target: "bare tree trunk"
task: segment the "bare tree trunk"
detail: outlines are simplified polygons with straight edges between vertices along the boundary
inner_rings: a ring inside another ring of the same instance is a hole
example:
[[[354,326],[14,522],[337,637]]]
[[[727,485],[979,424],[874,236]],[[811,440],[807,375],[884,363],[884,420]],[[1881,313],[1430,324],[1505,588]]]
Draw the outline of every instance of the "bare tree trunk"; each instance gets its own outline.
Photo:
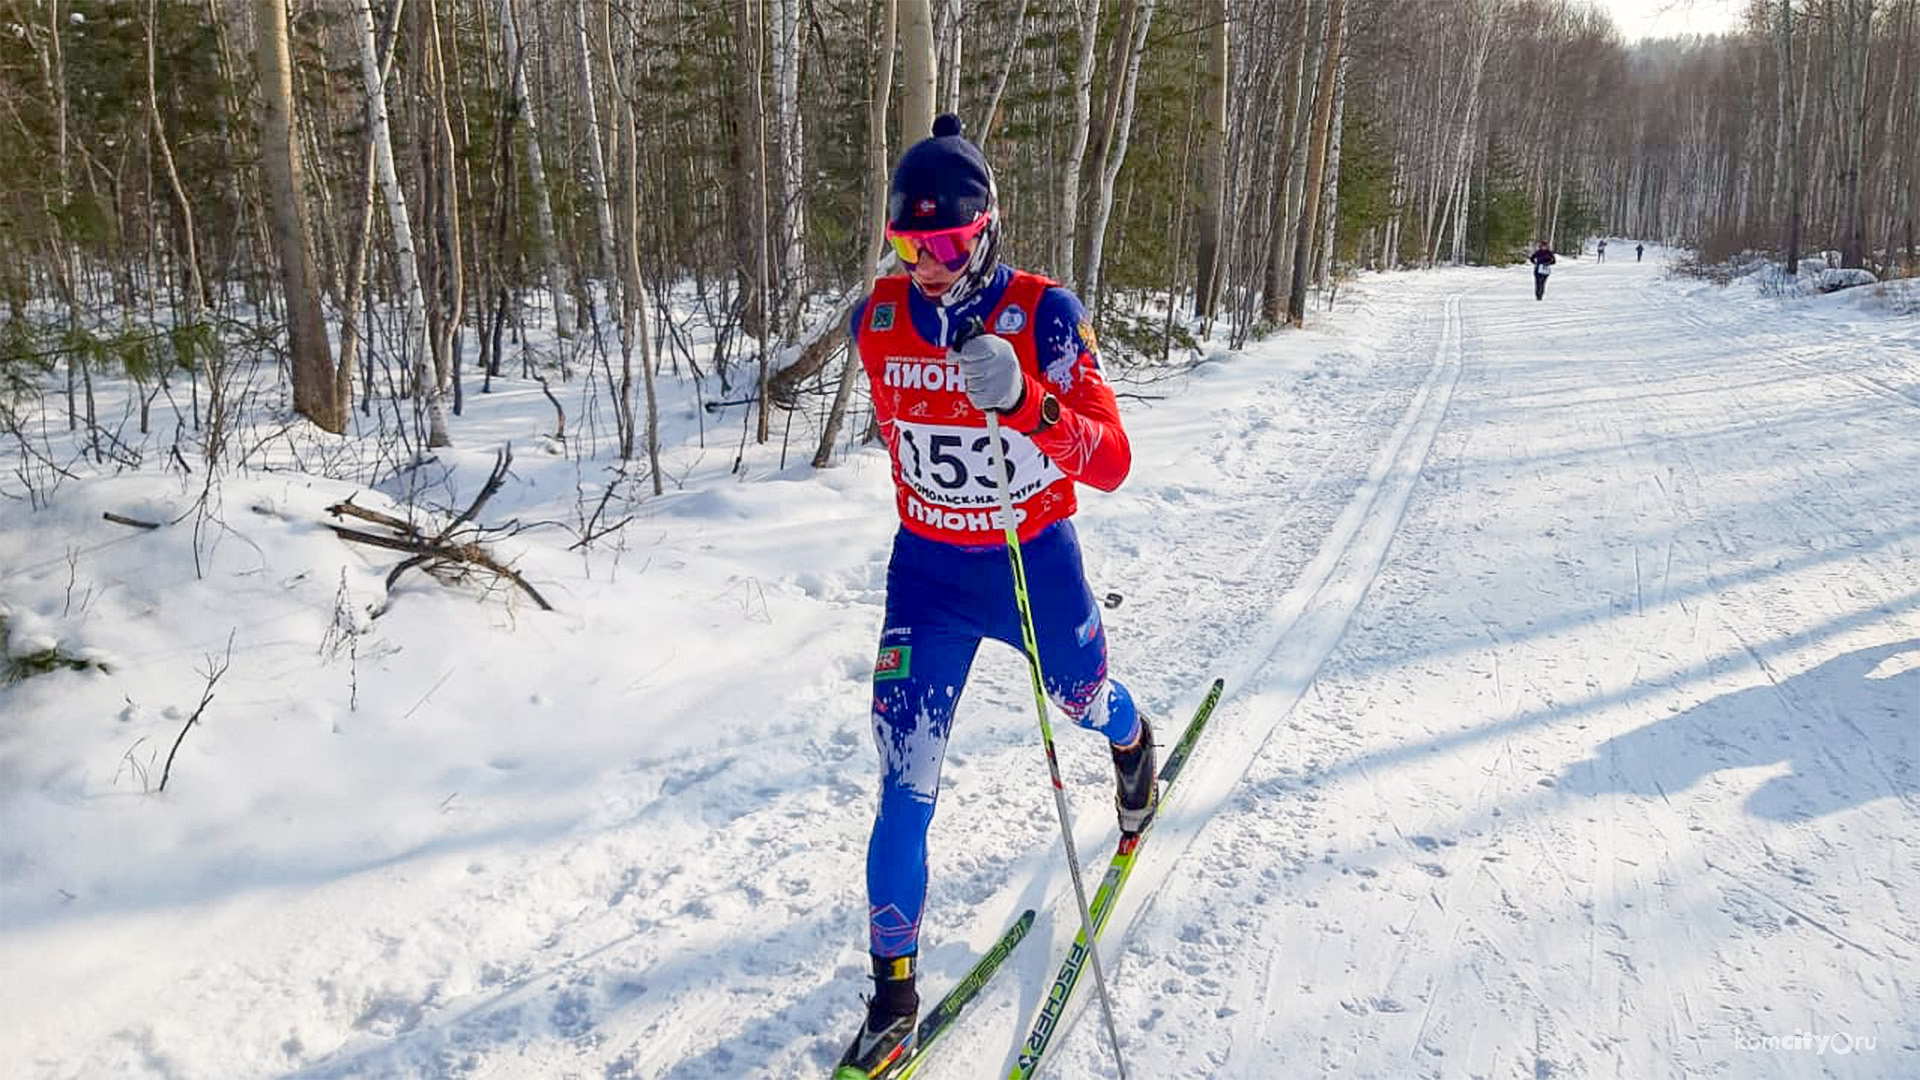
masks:
[[[436,210],[429,222],[437,246],[435,264],[439,269],[435,298],[436,316],[428,324],[435,328],[432,349],[437,386],[442,391],[453,389],[456,412],[461,404],[456,376],[458,332],[465,312],[465,282],[459,189],[461,161],[453,132],[446,88],[448,80],[441,42],[436,0],[421,0],[425,26],[427,70],[433,97],[431,157],[435,163],[431,180],[438,182],[433,202]]]
[[[664,491],[658,456],[658,407],[652,359],[652,341],[646,325],[646,306],[641,267],[641,156],[635,112],[633,80],[620,74],[634,70],[636,42],[631,22],[626,23],[621,47],[627,63],[616,63],[613,38],[617,25],[608,21],[603,46],[611,113],[607,119],[615,131],[614,163],[619,172],[618,305],[614,312],[619,324],[621,365],[614,403],[618,413],[619,451],[622,462],[634,459],[641,427],[634,414],[634,350],[637,341],[641,354],[639,366],[645,399],[645,426],[650,477],[655,495]]]
[[[571,337],[574,318],[572,291],[565,262],[558,246],[540,141],[536,114],[527,86],[524,54],[519,40],[513,9],[515,0],[500,0],[500,15],[507,75],[521,124],[525,132],[527,165],[534,203],[536,230],[553,300],[556,330],[561,337]],[[511,182],[511,177],[502,177],[502,183]]]
[[[991,137],[998,124],[1002,101],[1015,62],[1022,52],[1018,45],[1023,36],[1030,0],[1021,0],[1012,24],[1011,39],[1017,47],[1007,49],[994,84],[994,88],[987,107],[983,115],[984,119],[974,141],[984,154]]]
[[[1392,181],[1390,189],[1390,203],[1394,211],[1386,224],[1379,257],[1381,270],[1397,269],[1400,260],[1399,245],[1402,222],[1405,215],[1403,204],[1406,194],[1405,176],[1400,157],[1396,152],[1392,167]]]
[[[1115,89],[1116,102],[1102,147],[1102,169],[1095,177],[1096,189],[1092,192],[1093,216],[1088,228],[1083,300],[1096,310],[1102,306],[1100,296],[1105,237],[1111,213],[1116,182],[1128,149],[1138,74],[1157,0],[1136,0],[1129,19],[1133,32],[1123,55],[1122,73],[1113,73],[1121,81]]]
[[[1162,323],[1159,364],[1167,365],[1172,353],[1172,329],[1181,304],[1182,264],[1191,216],[1188,206],[1176,199],[1168,202],[1165,249],[1164,313]],[[1203,171],[1194,163],[1196,135],[1205,125],[1200,116],[1199,72],[1195,71],[1187,87],[1187,114],[1182,129],[1181,152],[1175,175],[1194,176]],[[1202,339],[1210,334],[1211,324],[1209,320],[1202,323],[1200,333]]]
[[[763,444],[770,438],[772,313],[768,301],[770,264],[765,120],[761,71],[764,29],[756,15],[760,0],[734,0],[734,25],[737,74],[734,148],[739,164],[734,181],[734,242],[741,273],[745,329],[757,337],[758,357],[756,368],[756,443]]]
[[[1912,147],[1904,140],[1907,114],[1898,91],[1911,79],[1912,65],[1920,56],[1916,56],[1911,32],[1916,3],[1908,0],[1893,9],[1898,29],[1891,35],[1889,43],[1893,56],[1893,73],[1887,84],[1890,89],[1882,119],[1879,160],[1872,173],[1878,180],[1876,201],[1879,219],[1876,223],[1884,239],[1885,269],[1891,272],[1899,251],[1899,201],[1904,184],[1903,159],[1912,155]]]
[[[1456,209],[1452,219],[1453,231],[1449,249],[1449,261],[1457,266],[1465,263],[1467,226],[1472,201],[1472,169],[1463,169],[1460,174],[1453,203]]]
[[[779,246],[781,250],[783,303],[780,329],[783,336],[795,330],[801,305],[807,291],[805,194],[804,189],[804,133],[803,114],[798,103],[801,60],[801,0],[773,0],[778,18],[773,51],[773,79],[777,142],[779,149]]]
[[[1060,178],[1061,186],[1053,272],[1061,281],[1075,281],[1075,256],[1078,230],[1079,180],[1091,133],[1092,111],[1092,87],[1101,7],[1100,0],[1074,0],[1080,15],[1079,46],[1072,87],[1074,111],[1069,132],[1069,149],[1053,173]]]
[[[426,306],[411,225],[411,215],[405,200],[393,154],[387,108],[384,75],[377,56],[370,0],[358,0],[362,73],[366,88],[369,129],[394,239],[395,262],[407,311],[405,343],[413,355],[415,391],[420,397],[427,427],[427,443],[430,448],[450,445],[443,394],[433,367],[427,327]],[[261,0],[265,3],[284,4],[284,0]]]
[[[1325,174],[1322,197],[1324,233],[1319,249],[1317,286],[1324,295],[1330,288],[1333,269],[1338,218],[1338,187],[1340,179],[1344,116],[1348,67],[1347,57],[1343,55],[1339,65],[1335,90],[1328,164]]]
[[[1274,193],[1270,214],[1269,243],[1263,281],[1260,320],[1268,326],[1276,325],[1285,317],[1284,283],[1288,265],[1286,256],[1291,236],[1294,151],[1293,129],[1301,126],[1298,119],[1303,103],[1309,48],[1310,5],[1302,0],[1294,53],[1291,59],[1292,72],[1287,75],[1281,115],[1276,124],[1273,161]]]
[[[1551,192],[1550,210],[1546,226],[1546,237],[1551,247],[1558,248],[1559,238],[1558,232],[1560,212],[1564,201],[1564,188],[1565,180],[1563,172],[1555,169],[1549,188]]]
[[[882,24],[868,63],[876,81],[866,89],[869,125],[868,138],[872,167],[870,195],[873,232],[868,236],[867,259],[861,268],[866,288],[845,295],[827,319],[813,328],[796,346],[797,357],[774,374],[768,386],[773,399],[790,402],[800,383],[824,369],[841,343],[852,308],[871,287],[873,276],[892,272],[899,265],[884,242],[888,178],[887,132],[885,125],[894,69],[896,40],[901,38],[902,0],[879,0],[875,10]],[[910,145],[930,135],[932,119],[930,114],[918,128],[911,127],[909,118],[902,117],[903,141]],[[932,55],[924,51],[917,54],[901,39],[899,49],[902,66],[932,65]],[[817,460],[829,453],[837,422],[830,419]],[[835,407],[843,409],[852,373],[843,373]],[[933,41],[929,35],[923,41],[928,49]],[[909,76],[905,81],[909,86],[917,80]]]
[[[361,195],[357,204],[360,210],[358,225],[342,282],[341,347],[337,378],[350,386],[359,364],[362,338],[360,318],[368,290],[367,256],[372,249],[378,178],[376,144],[369,125],[363,153]],[[383,86],[390,77],[395,51],[393,44],[401,6],[396,4],[393,13],[394,23],[388,27],[388,50],[378,61],[379,81]],[[369,360],[364,383],[363,412],[370,412],[375,385]],[[342,393],[350,395],[350,388]]]
[[[1313,226],[1317,221],[1329,142],[1329,134],[1333,109],[1334,85],[1340,61],[1342,26],[1345,0],[1330,0],[1321,70],[1315,97],[1316,110],[1305,189],[1305,205],[1297,223],[1296,246],[1288,311],[1289,320],[1297,327],[1304,325],[1304,307],[1307,273],[1311,257]]]
[[[1473,137],[1480,113],[1485,66],[1493,45],[1495,25],[1492,12],[1475,3],[1471,10],[1475,19],[1469,34],[1471,51],[1458,109],[1451,113],[1457,132],[1447,171],[1440,178],[1448,194],[1446,208],[1429,224],[1427,246],[1429,266],[1437,258],[1442,229],[1450,222],[1456,225],[1455,243],[1451,245],[1456,260],[1464,243],[1460,224],[1467,212],[1465,196],[1471,193],[1466,181],[1471,168]],[[1558,196],[1556,192],[1549,214],[1557,214]],[[1558,190],[1557,178],[1553,189]]]
[[[1780,71],[1779,100],[1781,112],[1782,140],[1786,174],[1786,236],[1785,269],[1788,276],[1797,276],[1801,235],[1802,192],[1799,109],[1793,89],[1794,67],[1793,55],[1792,0],[1780,0],[1776,45]]]
[[[593,77],[594,62],[587,33],[588,15],[585,0],[575,0],[575,32],[582,84],[582,106],[587,132],[590,195],[596,219],[597,235],[596,269],[609,294],[609,307],[618,310],[612,295],[618,286],[614,273],[615,249],[608,192],[607,172],[603,147],[605,137],[598,114],[597,93]]]
[[[1913,60],[1913,92],[1904,107],[1906,111],[1908,136],[1905,140],[1905,161],[1906,191],[1903,208],[1900,215],[1903,220],[1907,271],[1910,276],[1920,269],[1920,247],[1916,240],[1915,215],[1920,209],[1920,149],[1915,148],[1920,142],[1920,52],[1915,51],[1916,43],[1910,41],[1906,47]],[[1920,22],[1920,18],[1916,18],[1915,5],[1909,4],[1909,22]]]
[[[936,111],[937,60],[930,0],[899,0],[898,21],[902,83],[901,136],[903,149],[929,136]]]
[[[655,496],[664,493],[660,459],[659,413],[652,334],[648,330],[641,266],[641,150],[638,138],[639,132],[632,93],[625,93],[622,98],[627,153],[625,223],[628,235],[627,257],[624,263],[626,301],[623,307],[626,340],[639,342],[646,411],[646,446],[652,489]]]
[[[1223,259],[1221,244],[1225,199],[1228,104],[1230,69],[1230,24],[1227,0],[1207,0],[1206,16],[1210,21],[1206,103],[1202,120],[1201,175],[1196,178],[1195,223],[1197,252],[1196,261],[1195,316],[1208,323],[1217,315]]]
[[[898,12],[896,0],[880,0],[882,26],[874,46],[867,121],[869,206],[864,251],[868,255],[865,295],[872,292],[884,240],[889,162],[886,150],[886,129]],[[849,346],[835,394],[813,461],[814,468],[825,468],[831,461],[832,446],[837,440],[862,365],[855,350]],[[844,327],[848,312],[841,312],[838,322]]]
[[[938,89],[935,106],[936,114],[946,112],[960,114],[962,109],[961,92],[966,23],[961,17],[961,0],[934,0],[939,9],[933,20],[936,42],[936,82]]]
[[[1874,0],[1843,0],[1844,8],[1831,14],[1842,19],[1842,50],[1837,64],[1844,135],[1839,195],[1842,207],[1843,267],[1866,266],[1867,242],[1865,219],[1865,138],[1868,112],[1867,99],[1872,20]]]
[[[286,0],[257,0],[259,73],[264,106],[262,159],[274,200],[274,231],[282,289],[285,296],[295,410],[325,430],[337,433],[345,429],[345,413],[338,398],[333,362],[320,301],[321,285],[313,258],[306,209],[305,171],[294,133],[291,55],[289,50]]]
[[[372,245],[372,234],[377,193],[374,148],[369,138],[363,156],[361,196],[357,204],[360,210],[358,225],[341,284],[342,299],[340,333],[341,347],[336,370],[336,380],[340,387],[341,399],[350,406],[352,381],[359,365],[361,342],[359,319],[366,295],[367,257]],[[363,410],[367,408],[373,389],[369,378],[366,390],[369,399],[363,400]]]

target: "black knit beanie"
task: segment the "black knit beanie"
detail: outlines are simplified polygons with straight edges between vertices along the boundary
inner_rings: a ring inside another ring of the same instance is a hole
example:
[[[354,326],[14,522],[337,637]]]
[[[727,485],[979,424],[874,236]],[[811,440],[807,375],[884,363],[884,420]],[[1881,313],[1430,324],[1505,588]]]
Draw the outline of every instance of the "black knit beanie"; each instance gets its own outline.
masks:
[[[888,226],[900,231],[927,231],[964,226],[995,207],[996,195],[992,171],[980,150],[962,135],[961,121],[954,114],[943,114],[934,121],[931,137],[916,143],[903,154],[894,168],[889,189]]]

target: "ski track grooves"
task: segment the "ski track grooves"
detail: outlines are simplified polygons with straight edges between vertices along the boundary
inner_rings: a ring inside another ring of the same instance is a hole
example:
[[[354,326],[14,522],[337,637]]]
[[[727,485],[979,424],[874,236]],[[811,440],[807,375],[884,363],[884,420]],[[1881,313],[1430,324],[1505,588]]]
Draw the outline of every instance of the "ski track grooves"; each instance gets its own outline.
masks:
[[[1463,328],[1460,294],[1443,301],[1438,334],[1424,380],[1374,458],[1363,482],[1339,515],[1318,551],[1241,649],[1222,665],[1227,689],[1209,729],[1181,780],[1179,796],[1155,827],[1153,842],[1145,847],[1105,934],[1104,966],[1110,973],[1132,923],[1170,878],[1172,866],[1235,791],[1251,763],[1285,721],[1343,635],[1385,561],[1448,410],[1462,370]],[[1250,959],[1245,969],[1253,974],[1226,1045],[1239,1045],[1266,1021],[1264,1003],[1274,991],[1269,962]],[[1060,1023],[1071,1027],[1092,1001],[1093,987],[1085,987]],[[1051,1057],[1061,1057],[1077,1032],[1057,1034]]]
[[[1215,737],[1244,749],[1243,753],[1210,755],[1212,766],[1195,779],[1195,786],[1207,789],[1209,814],[1225,802],[1257,753],[1268,743],[1312,683],[1321,666],[1336,647],[1384,563],[1448,410],[1461,374],[1464,330],[1459,294],[1445,298],[1440,331],[1426,379],[1370,468],[1367,479],[1337,520],[1335,528],[1305,572],[1275,610],[1266,637],[1248,646],[1227,685],[1231,695],[1238,686],[1230,731]],[[1249,964],[1250,979],[1226,1040],[1230,1060],[1233,1048],[1257,1045],[1270,1012],[1266,1005],[1279,980],[1280,956]]]

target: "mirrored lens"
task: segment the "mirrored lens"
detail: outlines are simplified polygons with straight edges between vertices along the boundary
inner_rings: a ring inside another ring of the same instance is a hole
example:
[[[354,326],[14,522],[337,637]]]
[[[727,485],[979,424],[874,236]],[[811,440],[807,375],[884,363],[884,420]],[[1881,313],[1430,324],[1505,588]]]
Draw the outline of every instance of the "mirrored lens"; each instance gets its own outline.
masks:
[[[900,259],[907,265],[916,265],[923,255],[939,262],[949,270],[957,272],[965,268],[972,256],[976,242],[987,224],[987,216],[983,215],[972,223],[952,229],[924,232],[889,232],[888,237]]]
[[[919,246],[913,239],[895,234],[889,234],[889,239],[896,254],[902,262],[910,266],[916,264],[919,258]]]
[[[971,256],[973,243],[972,231],[965,229],[956,229],[920,237],[919,242],[924,251],[951,271],[957,271],[965,267]]]

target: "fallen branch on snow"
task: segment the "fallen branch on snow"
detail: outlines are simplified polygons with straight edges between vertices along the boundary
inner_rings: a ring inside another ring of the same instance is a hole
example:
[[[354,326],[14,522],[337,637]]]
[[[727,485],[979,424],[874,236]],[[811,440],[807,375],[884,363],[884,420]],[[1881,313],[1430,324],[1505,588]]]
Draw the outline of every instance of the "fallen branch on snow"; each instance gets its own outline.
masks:
[[[480,544],[480,538],[487,530],[472,524],[483,505],[501,488],[512,460],[510,447],[499,454],[493,472],[471,505],[436,535],[429,536],[413,523],[354,504],[349,500],[327,508],[335,517],[351,517],[387,528],[387,533],[370,532],[335,524],[327,526],[345,541],[403,552],[410,555],[390,572],[385,583],[389,593],[404,572],[417,567],[437,578],[459,579],[470,568],[478,568],[515,584],[545,611],[553,610],[552,605],[514,569],[498,560]]]

